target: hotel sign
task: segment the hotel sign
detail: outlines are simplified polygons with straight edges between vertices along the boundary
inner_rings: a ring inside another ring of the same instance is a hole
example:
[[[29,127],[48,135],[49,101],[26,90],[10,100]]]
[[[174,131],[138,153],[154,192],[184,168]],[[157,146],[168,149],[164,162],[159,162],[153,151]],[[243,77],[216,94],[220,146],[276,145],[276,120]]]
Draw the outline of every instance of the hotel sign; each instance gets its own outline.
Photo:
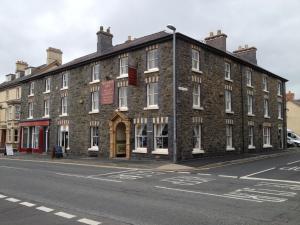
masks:
[[[104,105],[107,104],[113,104],[114,100],[114,80],[110,80],[108,81],[104,81],[101,83],[100,92],[101,92],[100,103]]]
[[[130,67],[128,67],[128,85],[132,85],[136,86],[137,84],[137,72],[136,68]]]

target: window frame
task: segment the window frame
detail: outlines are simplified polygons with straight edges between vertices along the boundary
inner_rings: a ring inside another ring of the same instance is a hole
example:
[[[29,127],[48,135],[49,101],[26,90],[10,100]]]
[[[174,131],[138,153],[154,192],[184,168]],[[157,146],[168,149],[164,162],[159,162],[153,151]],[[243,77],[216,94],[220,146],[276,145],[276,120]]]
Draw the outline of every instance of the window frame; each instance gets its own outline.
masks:
[[[50,99],[45,99],[44,102],[44,117],[49,117],[50,115]]]
[[[254,141],[254,127],[253,125],[249,125],[248,128],[248,149],[253,149],[255,148]]]
[[[100,64],[98,63],[92,66],[92,71],[91,82],[99,82],[100,80]]]
[[[283,119],[283,103],[278,101],[277,107],[278,111],[278,119]]]
[[[201,84],[197,83],[193,83],[193,88],[192,92],[193,98],[193,108],[200,109],[201,107]]]
[[[152,153],[164,154],[168,155],[169,141],[169,135],[168,128],[169,128],[167,123],[161,123],[159,124],[154,124],[153,129],[154,127],[154,151]],[[158,138],[161,138],[162,140],[162,145],[163,147],[161,148],[158,147],[158,143],[157,142]],[[167,139],[167,148],[164,147],[164,140],[166,137]],[[164,135],[162,134],[165,129],[165,125],[167,128],[167,135]]]
[[[49,93],[51,90],[51,78],[49,77],[45,79],[45,89],[44,93]]]
[[[228,113],[233,113],[232,108],[232,91],[230,90],[225,89],[225,112]]]
[[[268,89],[268,81],[267,76],[264,76],[262,77],[263,91],[268,92],[269,92]]]
[[[33,102],[29,102],[28,105],[28,117],[29,119],[33,118]]]
[[[90,129],[90,149],[93,150],[99,150],[99,127],[97,126],[91,126]]]
[[[148,83],[147,86],[147,108],[158,108],[158,83],[156,82],[152,83]],[[155,88],[156,89],[156,93],[155,90]],[[153,100],[153,102],[150,101]],[[152,103],[154,104],[149,104]],[[156,85],[156,88],[155,87]]]
[[[32,82],[30,82],[29,92],[29,96],[33,96],[34,94],[34,87],[35,85],[33,80]]]
[[[192,154],[203,153],[204,153],[203,147],[202,144],[202,130],[203,132],[202,124],[196,124],[192,127],[193,129],[193,134],[192,138],[193,142],[193,147]],[[197,144],[198,143],[199,146],[195,146],[195,139]],[[197,131],[197,135],[195,131],[195,129]]]
[[[246,83],[247,87],[253,87],[252,84],[252,71],[248,69],[246,71]]]
[[[227,151],[232,150],[234,150],[233,143],[233,125],[231,124],[226,124],[226,149]]]
[[[147,153],[148,143],[147,128],[147,124],[145,123],[138,123],[136,124],[135,125],[135,148],[134,152]],[[143,133],[144,129],[146,132],[146,134],[144,136]],[[146,146],[144,146],[144,141],[146,142]],[[140,142],[140,137],[143,140],[141,141]]]
[[[192,70],[200,71],[200,51],[195,49],[192,49]],[[193,66],[197,65],[196,66],[196,67]]]
[[[91,93],[91,112],[99,112],[99,91],[97,90],[92,92]]]
[[[124,57],[120,57],[119,60],[119,77],[128,77],[128,65],[129,57],[127,56],[122,56]]]
[[[264,118],[270,118],[269,111],[269,99],[268,98],[264,98]]]
[[[225,80],[227,80],[232,81],[231,76],[231,64],[228,62],[224,62],[224,72]]]
[[[158,49],[156,48],[154,49],[148,50],[147,53],[147,71],[149,71],[158,70],[159,68],[159,62]]]
[[[15,120],[20,120],[21,108],[21,106],[19,105],[15,105]]]
[[[118,106],[120,110],[127,110],[128,108],[128,86],[122,86],[118,88]],[[122,104],[123,103],[125,104]]]
[[[67,116],[68,114],[68,96],[65,96],[61,97],[61,116]]]
[[[68,89],[69,85],[69,73],[68,72],[64,72],[62,75],[62,88],[60,89]]]
[[[277,95],[281,97],[283,92],[283,83],[280,81],[278,81],[277,86]]]
[[[254,99],[253,95],[249,94],[247,94],[247,114],[250,115],[254,115],[253,113],[253,109],[254,103],[253,105]]]
[[[268,147],[272,147],[271,142],[271,127],[268,127],[264,126],[263,129],[263,146],[264,148]]]

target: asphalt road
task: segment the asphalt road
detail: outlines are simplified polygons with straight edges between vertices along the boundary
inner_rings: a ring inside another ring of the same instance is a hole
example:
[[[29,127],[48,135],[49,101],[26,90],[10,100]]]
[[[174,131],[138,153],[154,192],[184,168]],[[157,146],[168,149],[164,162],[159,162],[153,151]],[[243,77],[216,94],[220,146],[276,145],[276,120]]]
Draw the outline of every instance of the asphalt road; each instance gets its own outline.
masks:
[[[238,225],[279,225],[283,224],[300,225],[300,151],[275,157],[239,164],[195,170],[188,172],[180,172],[118,168],[104,166],[90,167],[80,165],[60,164],[0,158],[0,225],[39,224],[89,224],[93,225],[102,224],[117,225],[121,224],[148,225],[227,225],[231,224]]]

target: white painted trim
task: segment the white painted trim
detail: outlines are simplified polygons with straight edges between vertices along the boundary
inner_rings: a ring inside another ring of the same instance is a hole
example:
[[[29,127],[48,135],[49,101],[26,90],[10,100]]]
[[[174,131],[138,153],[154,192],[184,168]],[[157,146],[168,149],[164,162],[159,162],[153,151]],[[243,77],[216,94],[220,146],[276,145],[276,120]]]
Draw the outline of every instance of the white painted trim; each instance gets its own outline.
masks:
[[[233,147],[228,147],[227,145],[226,150],[227,151],[234,151],[236,149]]]
[[[147,110],[154,110],[159,109],[158,105],[150,105],[152,106],[145,107],[142,109]]]
[[[199,74],[203,74],[203,72],[202,71],[198,69],[192,68],[192,72],[199,73]]]
[[[152,151],[152,154],[159,154],[164,155],[168,155],[168,149],[154,149],[156,150]]]
[[[257,147],[250,145],[248,145],[248,149],[255,149]]]
[[[159,70],[159,68],[154,68],[144,71],[144,74],[152,73],[160,71]]]
[[[193,104],[193,109],[198,110],[203,110],[205,109],[201,106],[194,106]]]
[[[268,144],[264,144],[263,147],[264,148],[272,148],[273,146]]]
[[[99,147],[95,146],[94,146],[90,148],[88,148],[88,151],[99,151]]]
[[[66,90],[68,90],[68,86],[66,87],[64,87],[60,89],[61,91]]]
[[[133,153],[147,153],[147,148],[140,148],[132,150]]]
[[[88,83],[91,84],[95,84],[100,83],[100,82],[99,78],[98,80],[94,80]]]
[[[121,76],[120,74],[117,78],[116,76],[116,79],[128,78],[128,74],[123,74]]]
[[[91,111],[87,114],[95,114],[99,113],[99,110],[94,110],[96,111]]]
[[[230,111],[226,110],[226,113],[229,114],[234,114],[234,111]]]
[[[203,154],[205,151],[202,149],[193,149],[192,154]]]

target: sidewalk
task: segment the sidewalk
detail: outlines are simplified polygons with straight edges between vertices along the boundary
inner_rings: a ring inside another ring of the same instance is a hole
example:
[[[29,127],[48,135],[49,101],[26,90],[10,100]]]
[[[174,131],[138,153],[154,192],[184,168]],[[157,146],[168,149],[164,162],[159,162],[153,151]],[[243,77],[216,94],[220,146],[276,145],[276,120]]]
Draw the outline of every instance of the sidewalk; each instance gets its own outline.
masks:
[[[130,168],[140,169],[144,169],[172,171],[183,171],[204,170],[210,168],[214,168],[223,166],[227,165],[238,164],[268,158],[277,157],[281,155],[291,154],[295,152],[300,152],[300,148],[290,148],[283,151],[277,151],[261,153],[246,154],[234,155],[234,154],[215,157],[205,157],[181,162],[174,164],[169,161],[158,160],[150,159],[145,159],[141,160],[137,159],[128,160],[122,159],[104,159],[96,157],[90,157],[68,156],[64,158],[60,159],[52,159],[50,155],[42,154],[33,154],[21,153],[17,152],[14,156],[8,156],[0,155],[0,159],[2,158],[15,159],[44,162],[53,163],[61,163],[82,165],[89,166],[100,166]]]

